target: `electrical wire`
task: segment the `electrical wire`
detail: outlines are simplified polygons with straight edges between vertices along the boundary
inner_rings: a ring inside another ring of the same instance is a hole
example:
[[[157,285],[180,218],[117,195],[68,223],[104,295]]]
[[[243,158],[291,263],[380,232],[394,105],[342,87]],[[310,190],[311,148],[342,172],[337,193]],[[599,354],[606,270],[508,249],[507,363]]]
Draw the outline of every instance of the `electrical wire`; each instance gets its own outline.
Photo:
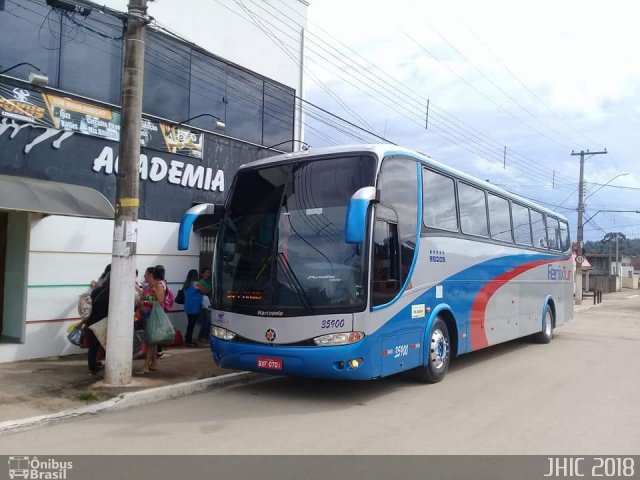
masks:
[[[216,2],[220,4],[224,7],[237,14],[238,16],[238,12],[236,12],[220,2],[219,0],[215,0]],[[526,171],[529,172],[531,171],[531,161],[530,161],[526,163]],[[499,160],[501,164],[502,162],[502,150],[503,146],[501,145],[499,146],[500,150],[499,155],[500,155],[500,159]],[[287,22],[285,23],[283,22],[284,25],[291,29],[292,28],[291,23],[293,22]],[[348,65],[356,65],[357,67],[358,63],[356,62],[352,62],[350,58],[349,61]],[[494,161],[499,159],[497,159],[498,151],[494,152]],[[346,68],[347,67],[347,63],[346,63],[342,66],[338,66],[342,69]],[[423,120],[422,116],[421,118],[422,113],[421,111],[420,116],[420,124],[422,124]],[[388,105],[385,106],[387,106],[397,112],[397,109]],[[289,19],[293,21],[290,16],[282,15],[286,17],[285,18]],[[368,80],[372,79],[375,82],[376,77],[372,77]],[[326,61],[330,62],[326,57],[322,57]],[[265,10],[263,6],[257,5],[259,6],[264,10]],[[465,140],[461,140],[458,136],[458,141],[463,141]],[[269,2],[265,2],[266,4],[271,5]],[[342,75],[342,80],[346,80]],[[377,97],[375,98],[379,101],[381,100]],[[283,29],[279,29],[281,32],[286,33],[281,30]],[[275,24],[271,23],[272,27]],[[278,10],[278,12],[283,12],[280,10]],[[340,74],[337,74],[337,76],[341,76]],[[278,20],[282,22],[282,19]],[[313,53],[313,50],[310,51]],[[545,176],[545,180],[547,179]],[[329,46],[332,48],[334,47]],[[384,102],[380,102],[383,103],[384,105]],[[394,101],[396,101],[395,98]]]

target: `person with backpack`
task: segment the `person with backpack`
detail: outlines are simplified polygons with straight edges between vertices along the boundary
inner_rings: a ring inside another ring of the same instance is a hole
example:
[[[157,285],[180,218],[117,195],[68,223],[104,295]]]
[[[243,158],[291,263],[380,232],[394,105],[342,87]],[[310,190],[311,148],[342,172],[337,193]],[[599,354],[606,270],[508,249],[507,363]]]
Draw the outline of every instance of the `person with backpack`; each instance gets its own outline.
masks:
[[[165,291],[164,301],[160,303],[162,304],[163,310],[167,313],[171,312],[175,301],[175,298],[165,279],[166,273],[164,265],[157,265],[153,268],[158,279],[161,283]],[[157,358],[163,358],[164,354],[162,345],[158,345],[157,352]]]
[[[143,320],[145,323],[153,308],[154,302],[158,302],[162,307],[165,299],[166,287],[159,278],[160,275],[156,272],[156,268],[151,267],[146,270],[145,275],[147,283],[143,290],[141,299],[142,307],[142,314]],[[147,374],[151,371],[157,370],[158,344],[147,344],[145,359],[142,369],[135,373],[142,374]]]
[[[186,346],[191,347],[198,347],[199,345],[193,341],[193,333],[195,326],[198,322],[201,312],[202,300],[206,290],[198,281],[198,271],[194,269],[190,269],[183,284],[182,290],[184,298],[184,310],[188,319],[188,324],[185,339]]]

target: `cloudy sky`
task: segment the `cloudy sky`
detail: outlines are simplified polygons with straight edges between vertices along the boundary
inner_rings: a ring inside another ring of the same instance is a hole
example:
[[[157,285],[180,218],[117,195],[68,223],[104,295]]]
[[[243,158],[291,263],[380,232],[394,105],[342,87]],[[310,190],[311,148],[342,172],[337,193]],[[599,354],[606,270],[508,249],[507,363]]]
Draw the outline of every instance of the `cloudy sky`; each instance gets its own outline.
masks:
[[[575,230],[579,157],[571,157],[570,151],[607,149],[609,153],[586,160],[587,217],[600,210],[640,210],[640,152],[637,145],[640,110],[640,63],[637,59],[640,31],[631,1],[608,3],[570,0],[525,2],[450,0],[446,2],[359,0],[312,0],[307,14],[305,98],[394,142],[429,154],[442,162],[542,202],[568,216]],[[186,4],[241,10],[241,3],[266,20],[265,6],[277,14],[266,27],[274,32],[301,20],[289,7],[294,0],[189,0]],[[621,231],[630,236],[640,236],[640,214],[600,212],[585,228],[585,239],[601,239],[605,232]],[[305,139],[315,147],[335,143],[354,143],[357,137],[320,122],[309,113]],[[157,18],[170,29],[177,16],[191,14],[182,8],[171,16]],[[170,0],[160,0],[149,8],[161,12]],[[125,9],[127,0],[106,0],[112,6]],[[199,32],[177,30],[181,35],[196,39]],[[425,130],[427,98],[429,102],[429,125]],[[610,185],[629,188],[599,187],[619,175]],[[373,141],[372,135],[357,133],[367,141]],[[506,169],[502,164],[506,145]]]
[[[309,10],[309,36],[319,43],[308,42],[308,64],[331,89],[378,133],[398,143],[429,153],[438,160],[532,198],[546,202],[569,217],[575,226],[579,157],[570,156],[571,150],[601,150],[606,147],[609,153],[586,160],[586,181],[603,184],[620,174],[610,185],[632,187],[638,190],[587,185],[587,216],[601,210],[640,210],[640,164],[637,144],[640,109],[640,62],[633,61],[640,40],[630,2],[613,3],[566,1],[511,2],[485,1],[414,2],[410,1],[321,0],[313,2]],[[601,239],[605,231],[621,231],[630,236],[640,236],[640,215],[600,212],[585,228],[586,239]],[[355,122],[360,122],[312,80],[307,81],[307,97]],[[320,48],[320,38],[352,58],[351,69],[340,63]],[[427,97],[430,101],[429,130],[423,128]],[[506,170],[503,166],[503,146],[507,147]],[[363,56],[358,56],[336,40]]]

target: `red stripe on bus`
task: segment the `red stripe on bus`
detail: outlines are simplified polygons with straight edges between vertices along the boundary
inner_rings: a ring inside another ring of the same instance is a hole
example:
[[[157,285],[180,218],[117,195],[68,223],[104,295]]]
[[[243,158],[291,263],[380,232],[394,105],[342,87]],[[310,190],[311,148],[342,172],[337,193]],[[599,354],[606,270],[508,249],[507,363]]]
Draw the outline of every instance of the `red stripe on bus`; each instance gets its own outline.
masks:
[[[487,283],[479,292],[474,300],[471,311],[470,329],[471,343],[472,350],[476,350],[484,348],[488,346],[488,341],[485,329],[485,317],[487,304],[496,291],[506,283],[521,274],[536,267],[549,263],[558,262],[567,260],[567,258],[555,258],[539,260],[523,264],[511,270],[500,275]]]

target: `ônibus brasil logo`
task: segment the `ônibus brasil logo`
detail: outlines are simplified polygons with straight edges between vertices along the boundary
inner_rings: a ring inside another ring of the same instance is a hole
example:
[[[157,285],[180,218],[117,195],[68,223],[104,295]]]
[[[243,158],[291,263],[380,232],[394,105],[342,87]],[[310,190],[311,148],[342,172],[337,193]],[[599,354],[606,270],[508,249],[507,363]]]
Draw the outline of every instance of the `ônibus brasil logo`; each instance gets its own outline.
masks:
[[[19,478],[34,480],[67,480],[67,471],[72,469],[73,465],[71,461],[60,461],[50,458],[42,460],[37,457],[21,456],[9,456],[8,463],[9,477],[11,480]]]

